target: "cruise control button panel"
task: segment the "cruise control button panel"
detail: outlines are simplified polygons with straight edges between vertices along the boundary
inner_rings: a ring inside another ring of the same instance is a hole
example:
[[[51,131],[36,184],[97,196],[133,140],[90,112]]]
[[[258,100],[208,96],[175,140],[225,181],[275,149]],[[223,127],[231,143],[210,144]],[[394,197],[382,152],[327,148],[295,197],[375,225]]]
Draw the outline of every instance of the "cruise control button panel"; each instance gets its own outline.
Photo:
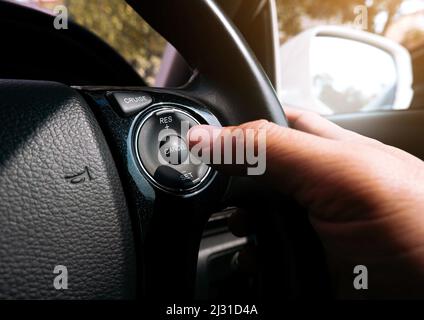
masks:
[[[211,168],[203,163],[193,162],[188,148],[188,144],[186,138],[187,131],[194,126],[200,124],[193,116],[186,111],[172,106],[162,106],[153,110],[141,118],[137,123],[135,141],[136,156],[142,169],[151,181],[159,188],[165,191],[177,193],[189,193],[197,189],[206,182],[211,172]]]

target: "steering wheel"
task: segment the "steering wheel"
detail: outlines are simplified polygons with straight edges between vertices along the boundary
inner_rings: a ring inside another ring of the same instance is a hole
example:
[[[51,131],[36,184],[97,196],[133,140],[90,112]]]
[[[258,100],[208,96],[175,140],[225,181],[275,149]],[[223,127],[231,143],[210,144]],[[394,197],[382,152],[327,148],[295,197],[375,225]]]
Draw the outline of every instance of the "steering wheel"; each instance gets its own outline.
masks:
[[[229,205],[247,204],[259,209],[258,236],[264,255],[263,263],[277,274],[283,274],[280,281],[269,279],[263,283],[284,285],[280,292],[288,296],[295,295],[292,279],[294,265],[276,257],[275,251],[282,239],[286,248],[291,247],[286,240],[302,222],[291,224],[279,215],[272,216],[272,212],[280,211],[283,201],[280,196],[246,179],[226,177],[203,164],[189,167],[180,164],[158,164],[155,158],[159,152],[169,152],[171,146],[184,144],[184,138],[178,135],[178,125],[184,120],[191,124],[234,125],[251,120],[266,119],[287,127],[284,112],[270,83],[251,51],[234,26],[212,0],[152,1],[128,0],[129,4],[153,27],[175,46],[195,72],[189,83],[183,88],[71,87],[58,83],[40,81],[0,80],[0,270],[0,298],[63,298],[96,299],[133,298],[137,296],[180,298],[193,296],[197,256],[202,230],[210,214]],[[67,270],[67,290],[56,290],[54,280],[59,274],[57,270]],[[159,131],[166,127],[177,133],[158,139]],[[298,238],[307,234],[300,232]]]

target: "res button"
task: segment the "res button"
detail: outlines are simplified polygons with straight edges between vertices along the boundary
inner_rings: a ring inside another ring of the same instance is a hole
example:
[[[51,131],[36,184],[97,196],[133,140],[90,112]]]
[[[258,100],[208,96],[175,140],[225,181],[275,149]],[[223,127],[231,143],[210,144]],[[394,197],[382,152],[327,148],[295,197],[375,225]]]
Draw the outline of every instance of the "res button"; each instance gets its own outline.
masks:
[[[115,108],[120,115],[128,116],[137,113],[152,103],[152,97],[146,93],[142,92],[113,92],[106,95]]]

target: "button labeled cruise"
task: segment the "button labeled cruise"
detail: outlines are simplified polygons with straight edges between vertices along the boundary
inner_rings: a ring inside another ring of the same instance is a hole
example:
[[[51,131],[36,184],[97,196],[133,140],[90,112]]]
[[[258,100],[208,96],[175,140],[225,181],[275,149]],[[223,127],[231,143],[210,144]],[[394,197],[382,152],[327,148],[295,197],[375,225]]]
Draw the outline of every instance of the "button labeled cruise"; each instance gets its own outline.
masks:
[[[152,103],[152,97],[146,93],[142,92],[114,92],[107,94],[108,98],[115,107],[120,114],[127,116],[134,114],[140,111]]]

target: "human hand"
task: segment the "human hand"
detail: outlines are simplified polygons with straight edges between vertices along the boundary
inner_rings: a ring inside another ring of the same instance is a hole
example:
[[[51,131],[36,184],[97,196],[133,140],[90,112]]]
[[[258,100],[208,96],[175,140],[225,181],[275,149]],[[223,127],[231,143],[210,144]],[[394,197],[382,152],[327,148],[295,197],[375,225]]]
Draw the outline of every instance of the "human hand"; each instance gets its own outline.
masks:
[[[308,209],[311,222],[323,243],[340,295],[345,297],[354,294],[352,273],[354,265],[364,265],[368,268],[369,284],[368,296],[381,297],[424,296],[424,163],[419,159],[401,150],[344,129],[315,114],[294,109],[285,109],[292,128],[284,128],[263,120],[246,123],[236,127],[218,128],[207,126],[200,126],[192,128],[189,133],[190,148],[203,143],[197,139],[206,131],[219,130],[221,136],[228,134],[237,129],[266,130],[266,170],[264,175],[257,177],[284,194],[292,196],[303,206]],[[232,175],[240,173],[240,165],[218,165],[218,169]],[[209,149],[213,155],[213,146],[208,142],[202,149]]]

